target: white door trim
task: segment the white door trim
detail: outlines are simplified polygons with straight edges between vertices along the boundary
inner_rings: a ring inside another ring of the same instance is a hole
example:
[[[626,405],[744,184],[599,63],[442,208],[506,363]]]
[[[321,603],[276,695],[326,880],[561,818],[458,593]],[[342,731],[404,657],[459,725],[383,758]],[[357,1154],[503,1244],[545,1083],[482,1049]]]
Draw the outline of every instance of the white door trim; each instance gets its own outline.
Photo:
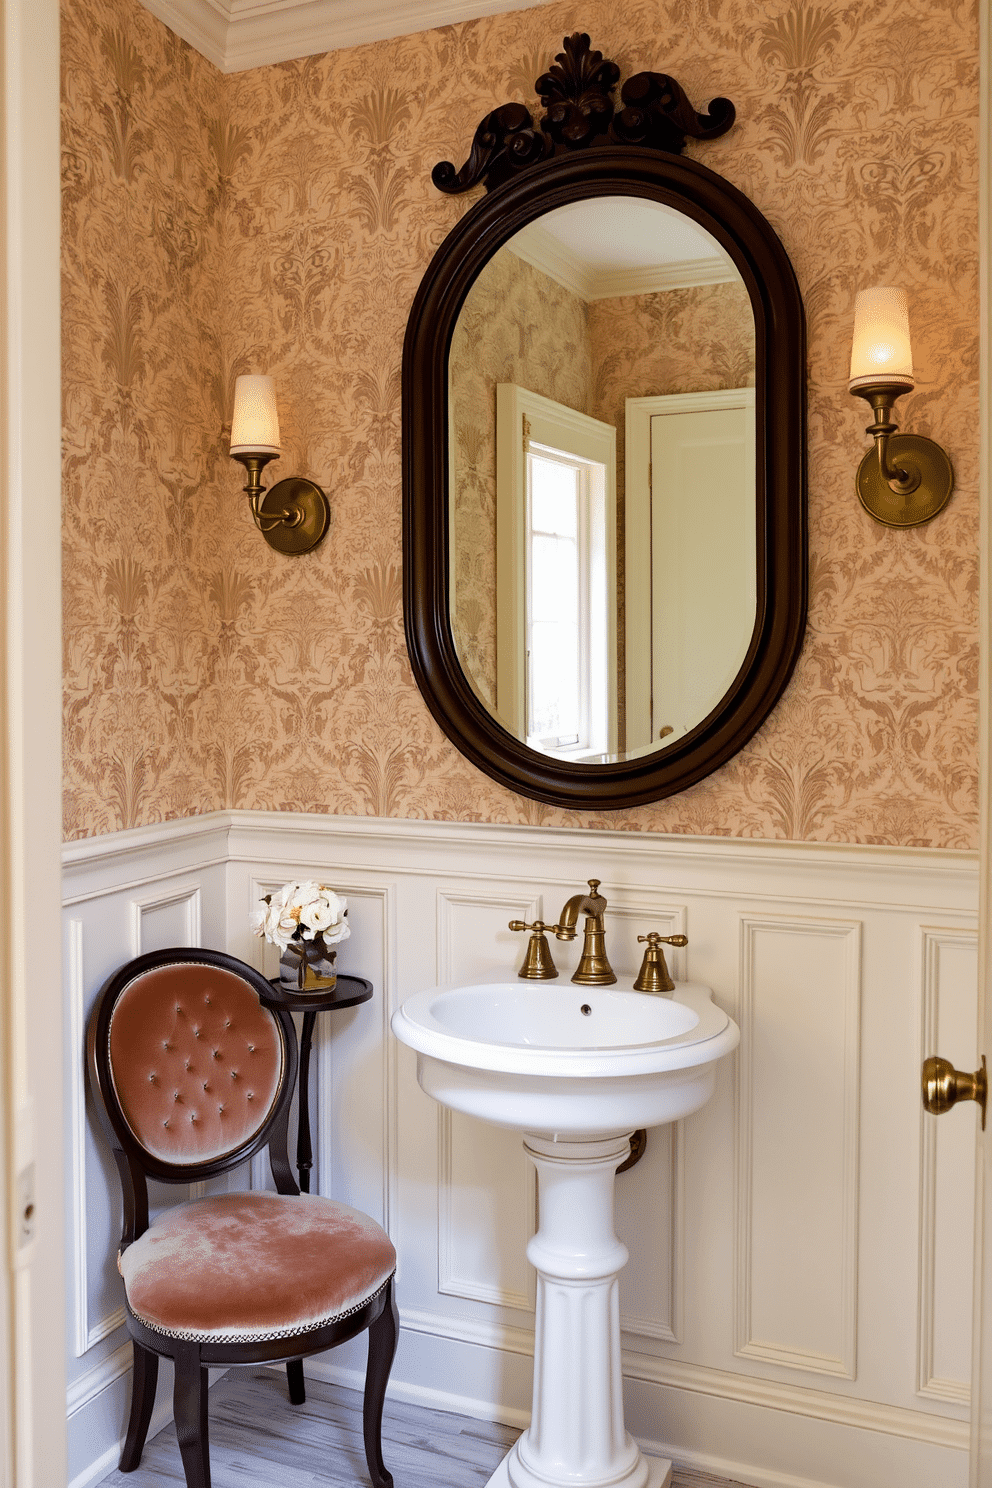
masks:
[[[992,389],[990,385],[990,336],[992,332],[992,34],[992,18],[987,0],[980,5],[979,249],[980,253],[980,462],[979,485],[981,579],[979,617],[980,653],[979,685],[980,857],[978,1051],[992,1059],[992,794],[992,649],[989,630],[992,623],[992,519],[988,507],[992,494]],[[992,1488],[992,1321],[983,1300],[992,1293],[992,1128],[977,1142],[975,1222],[975,1250],[970,1479],[971,1488]]]
[[[0,936],[4,1114],[5,1279],[8,1299],[7,1360],[3,1421],[8,1427],[4,1479],[22,1488],[66,1482],[66,1448],[53,1403],[64,1398],[64,1273],[62,1083],[62,1009],[58,945],[61,821],[60,532],[60,271],[59,8],[56,0],[5,0],[2,24],[3,112],[3,328],[1,385],[4,506],[0,532],[4,602],[0,617],[0,702],[5,718],[0,760]],[[36,959],[39,934],[45,941],[44,975]],[[33,1199],[29,1224],[23,1214]]]

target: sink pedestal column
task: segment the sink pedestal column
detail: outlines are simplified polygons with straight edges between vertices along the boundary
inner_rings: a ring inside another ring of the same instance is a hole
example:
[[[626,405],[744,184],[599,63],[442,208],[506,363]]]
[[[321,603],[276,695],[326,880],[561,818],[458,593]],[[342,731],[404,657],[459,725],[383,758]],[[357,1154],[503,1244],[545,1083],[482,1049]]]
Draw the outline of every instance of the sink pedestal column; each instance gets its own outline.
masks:
[[[670,1482],[671,1462],[645,1458],[625,1429],[623,1416],[618,1275],[629,1256],[613,1229],[613,1187],[616,1167],[629,1155],[629,1134],[590,1141],[557,1141],[529,1133],[523,1145],[538,1171],[540,1228],[527,1247],[527,1256],[538,1272],[532,1420],[490,1481],[491,1488],[664,1488]]]

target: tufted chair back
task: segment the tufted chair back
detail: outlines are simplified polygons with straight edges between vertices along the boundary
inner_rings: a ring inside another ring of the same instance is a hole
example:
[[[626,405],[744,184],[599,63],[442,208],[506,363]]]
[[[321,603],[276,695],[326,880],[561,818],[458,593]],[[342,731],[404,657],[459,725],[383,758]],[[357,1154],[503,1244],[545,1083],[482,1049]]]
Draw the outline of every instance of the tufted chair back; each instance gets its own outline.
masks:
[[[136,1140],[154,1156],[168,1162],[184,1164],[215,1160],[246,1145],[265,1124],[281,1088],[285,1062],[279,1026],[272,1013],[260,1005],[257,994],[241,977],[226,969],[197,962],[179,962],[143,971],[124,985],[112,1009],[109,1026],[109,1069],[120,1108]]]
[[[213,951],[179,948],[146,954],[122,968],[104,987],[89,1029],[90,1070],[104,1110],[100,1113],[114,1147],[127,1155],[133,1177],[136,1166],[155,1177],[183,1182],[231,1167],[264,1144],[273,1128],[283,1142],[296,1066],[295,1031],[287,1014],[263,1006],[260,999],[270,988],[260,973],[233,957]]]

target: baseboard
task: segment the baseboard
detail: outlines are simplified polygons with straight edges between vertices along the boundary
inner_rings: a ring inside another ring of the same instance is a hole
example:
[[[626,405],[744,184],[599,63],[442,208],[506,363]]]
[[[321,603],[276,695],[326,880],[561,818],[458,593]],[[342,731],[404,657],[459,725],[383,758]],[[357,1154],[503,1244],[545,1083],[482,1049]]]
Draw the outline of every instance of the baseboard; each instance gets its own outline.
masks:
[[[451,1393],[426,1386],[390,1379],[387,1389],[387,1398],[475,1419],[507,1426],[522,1430],[529,1424],[531,1413],[491,1401]],[[306,1359],[304,1366],[306,1375],[324,1382],[363,1392],[365,1383],[364,1371],[329,1363],[322,1359]],[[271,1369],[280,1372],[284,1366],[272,1364]]]
[[[69,1483],[68,1488],[91,1488],[117,1467],[124,1440],[123,1435],[118,1441],[110,1446],[100,1457],[90,1464]],[[148,1432],[148,1440],[152,1439],[156,1434],[171,1422],[173,1414],[171,1400],[167,1399],[158,1404],[153,1412]]]
[[[130,1341],[110,1354],[67,1389],[67,1420],[72,1418],[94,1401],[117,1380],[130,1372],[132,1365],[132,1347]],[[91,1488],[117,1467],[125,1438],[124,1432],[94,1460],[69,1481],[68,1488]],[[173,1420],[172,1393],[171,1389],[155,1404],[147,1435],[148,1442]],[[210,1370],[210,1389],[224,1377],[228,1371],[224,1369]]]
[[[837,1488],[837,1484],[831,1484],[824,1481],[756,1469],[705,1454],[695,1453],[687,1454],[682,1448],[676,1453],[658,1443],[638,1438],[639,1444],[647,1455],[666,1455],[673,1460],[673,1488]]]
[[[692,1453],[639,1436],[638,1443],[647,1456],[672,1459],[675,1472],[674,1488],[736,1488],[740,1484],[750,1488],[838,1488],[835,1484],[772,1472],[756,1471],[753,1467],[700,1453]],[[387,1388],[387,1398],[424,1407],[508,1426],[522,1430],[529,1424],[530,1413],[493,1402],[391,1379]],[[304,1361],[305,1375],[322,1382],[362,1392],[364,1388],[364,1372],[315,1358]],[[281,1373],[284,1366],[272,1364],[271,1370]]]

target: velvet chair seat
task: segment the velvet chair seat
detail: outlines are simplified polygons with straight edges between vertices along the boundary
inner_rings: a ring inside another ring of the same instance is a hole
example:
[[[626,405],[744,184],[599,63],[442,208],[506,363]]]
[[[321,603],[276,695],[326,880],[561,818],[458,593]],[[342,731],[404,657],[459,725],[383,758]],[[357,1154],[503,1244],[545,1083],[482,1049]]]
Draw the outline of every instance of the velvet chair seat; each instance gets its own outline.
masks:
[[[203,1341],[248,1342],[299,1335],[355,1312],[384,1287],[396,1268],[396,1253],[387,1235],[374,1220],[345,1204],[315,1196],[251,1192],[200,1199],[165,1211],[120,1257],[119,1266],[131,1312],[150,1328],[169,1337]]]

